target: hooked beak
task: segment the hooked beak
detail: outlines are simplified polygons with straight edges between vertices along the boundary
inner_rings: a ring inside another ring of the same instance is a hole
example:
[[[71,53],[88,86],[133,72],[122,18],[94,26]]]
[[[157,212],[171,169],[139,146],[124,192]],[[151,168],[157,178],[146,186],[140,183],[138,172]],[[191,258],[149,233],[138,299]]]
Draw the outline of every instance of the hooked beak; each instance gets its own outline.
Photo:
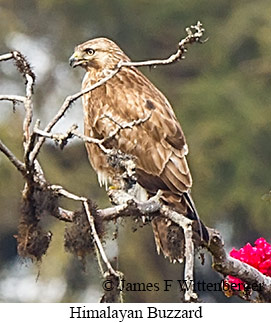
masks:
[[[84,60],[76,50],[73,55],[69,58],[69,63],[71,67],[75,68],[77,66],[81,65],[84,61]]]

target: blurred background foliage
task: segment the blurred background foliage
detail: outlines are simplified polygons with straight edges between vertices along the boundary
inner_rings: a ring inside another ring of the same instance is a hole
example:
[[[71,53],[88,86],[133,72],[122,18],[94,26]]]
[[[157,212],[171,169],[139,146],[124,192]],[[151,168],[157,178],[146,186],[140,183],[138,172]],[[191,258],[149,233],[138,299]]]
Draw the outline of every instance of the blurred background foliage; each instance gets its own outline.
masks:
[[[185,34],[183,28],[199,20],[203,22],[209,41],[203,45],[195,45],[188,49],[187,59],[175,65],[142,70],[169,98],[185,132],[190,149],[189,161],[194,180],[193,195],[202,218],[206,224],[221,231],[228,249],[241,247],[248,242],[253,243],[260,235],[271,241],[271,204],[261,198],[270,188],[271,133],[270,129],[271,111],[270,93],[271,79],[271,5],[271,1],[229,0],[218,1],[176,0],[72,0],[0,0],[0,52],[5,53],[13,49],[21,50],[29,59],[37,76],[35,95],[35,118],[42,118],[42,126],[52,117],[66,96],[79,91],[83,70],[71,70],[67,62],[75,45],[94,37],[105,36],[115,40],[133,60],[166,57],[175,50],[178,42]],[[84,271],[79,261],[65,252],[63,245],[64,224],[54,219],[46,219],[45,224],[53,233],[53,240],[48,252],[39,267],[17,257],[14,237],[20,212],[20,198],[23,182],[20,176],[4,156],[0,154],[0,300],[12,302],[97,301],[102,292],[100,277],[95,260],[91,256]],[[161,282],[165,279],[182,279],[180,266],[170,264],[156,253],[150,225],[133,232],[133,224],[126,220],[119,223],[119,234],[117,243],[109,233],[106,248],[111,258],[118,256],[118,266],[125,274],[128,282]],[[106,194],[98,186],[96,176],[90,168],[83,144],[76,140],[62,151],[50,142],[44,146],[39,159],[47,177],[52,183],[61,184],[70,191],[92,198],[101,207],[109,205]],[[11,104],[1,102],[0,137],[16,155],[22,157],[21,136],[23,110],[19,105],[13,113]],[[1,93],[24,94],[23,80],[11,62],[2,62],[0,66],[0,83]],[[175,302],[179,300],[177,287],[168,292],[125,292],[125,299],[129,302]],[[82,130],[81,102],[77,102],[58,126],[56,131],[63,131],[76,122]],[[210,282],[219,282],[222,278],[211,269],[208,254],[205,266],[197,265],[195,278]],[[237,302],[236,298],[227,299],[221,292],[204,292],[200,297],[207,302]],[[78,204],[62,200],[63,207],[78,208]]]

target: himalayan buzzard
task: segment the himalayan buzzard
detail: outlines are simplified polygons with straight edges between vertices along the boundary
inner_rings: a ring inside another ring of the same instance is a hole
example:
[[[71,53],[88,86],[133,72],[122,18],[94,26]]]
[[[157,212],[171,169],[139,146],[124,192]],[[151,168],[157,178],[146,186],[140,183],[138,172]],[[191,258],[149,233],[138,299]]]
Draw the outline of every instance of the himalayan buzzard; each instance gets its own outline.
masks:
[[[199,219],[190,194],[192,179],[186,159],[188,149],[183,132],[171,106],[166,97],[135,67],[122,67],[120,71],[106,83],[83,96],[84,120],[84,129],[85,135],[99,139],[108,138],[117,126],[138,120],[147,120],[143,122],[139,122],[131,128],[125,128],[119,131],[115,137],[106,142],[107,148],[116,148],[124,153],[135,156],[138,191],[137,198],[142,200],[154,195],[159,190],[163,192],[162,200],[176,211],[194,220],[200,237],[208,241],[208,232]],[[96,38],[78,45],[70,59],[70,65],[74,67],[80,66],[87,70],[82,85],[83,90],[105,77],[116,67],[119,61],[130,61],[129,57],[111,40],[104,38]],[[152,220],[152,224],[158,253],[162,250],[163,254],[172,261],[183,259],[183,232],[181,228],[167,219],[157,216]],[[86,147],[91,165],[97,173],[100,185],[107,185],[112,182],[115,170],[111,167],[105,154],[96,144],[87,143]]]

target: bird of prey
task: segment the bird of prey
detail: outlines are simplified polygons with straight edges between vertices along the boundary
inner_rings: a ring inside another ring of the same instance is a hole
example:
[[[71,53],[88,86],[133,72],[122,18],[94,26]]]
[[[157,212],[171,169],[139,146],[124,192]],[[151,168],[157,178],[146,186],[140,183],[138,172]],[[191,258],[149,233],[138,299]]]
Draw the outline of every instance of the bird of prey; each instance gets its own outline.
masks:
[[[197,222],[197,230],[202,239],[208,241],[208,231],[199,219],[196,209],[190,194],[192,179],[186,158],[188,149],[183,131],[167,98],[135,67],[122,67],[119,72],[105,83],[83,96],[84,122],[84,135],[99,139],[111,138],[105,142],[107,148],[115,148],[135,158],[138,193],[138,198],[143,200],[155,195],[158,191],[162,192],[161,198],[164,203],[174,210]],[[130,61],[129,57],[125,54],[115,42],[106,38],[96,38],[78,45],[70,59],[71,67],[82,66],[86,71],[82,84],[82,91],[107,76],[110,71],[114,70],[120,61]],[[163,254],[172,261],[183,261],[183,232],[180,227],[169,220],[157,215],[152,221],[155,240],[158,253],[162,250]],[[114,177],[115,170],[109,163],[106,154],[94,143],[85,143],[90,162],[97,174],[100,185],[109,185]],[[134,127],[123,127],[112,139],[110,135],[119,127],[134,121]]]

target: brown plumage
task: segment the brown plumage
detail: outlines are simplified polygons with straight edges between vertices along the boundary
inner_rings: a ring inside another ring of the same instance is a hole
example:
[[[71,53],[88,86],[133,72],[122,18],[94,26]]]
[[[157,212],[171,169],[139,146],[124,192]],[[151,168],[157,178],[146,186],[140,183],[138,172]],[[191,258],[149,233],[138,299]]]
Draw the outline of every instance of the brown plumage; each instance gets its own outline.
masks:
[[[209,238],[206,230],[199,220],[190,193],[192,181],[186,158],[188,150],[184,134],[171,106],[165,96],[135,67],[122,67],[118,73],[103,85],[83,96],[84,118],[84,129],[85,135],[101,139],[109,137],[110,133],[120,124],[124,125],[133,121],[147,118],[147,120],[133,127],[120,130],[114,138],[107,143],[107,147],[120,149],[123,153],[135,156],[137,180],[148,196],[154,195],[158,190],[163,191],[162,199],[169,206],[192,219],[197,219],[199,233],[205,240]],[[114,69],[120,60],[125,61],[130,61],[123,51],[111,40],[104,38],[96,38],[77,46],[70,62],[73,67],[81,65],[86,71],[82,86],[83,90],[106,76],[110,70]],[[170,221],[161,217],[155,217],[152,223],[158,253],[161,249],[164,254],[172,260],[181,260],[183,256],[183,233],[181,229]],[[90,162],[97,174],[100,184],[106,185],[112,181],[115,171],[108,163],[106,156],[97,145],[88,143],[86,145]],[[142,198],[146,198],[146,194],[140,194]]]

